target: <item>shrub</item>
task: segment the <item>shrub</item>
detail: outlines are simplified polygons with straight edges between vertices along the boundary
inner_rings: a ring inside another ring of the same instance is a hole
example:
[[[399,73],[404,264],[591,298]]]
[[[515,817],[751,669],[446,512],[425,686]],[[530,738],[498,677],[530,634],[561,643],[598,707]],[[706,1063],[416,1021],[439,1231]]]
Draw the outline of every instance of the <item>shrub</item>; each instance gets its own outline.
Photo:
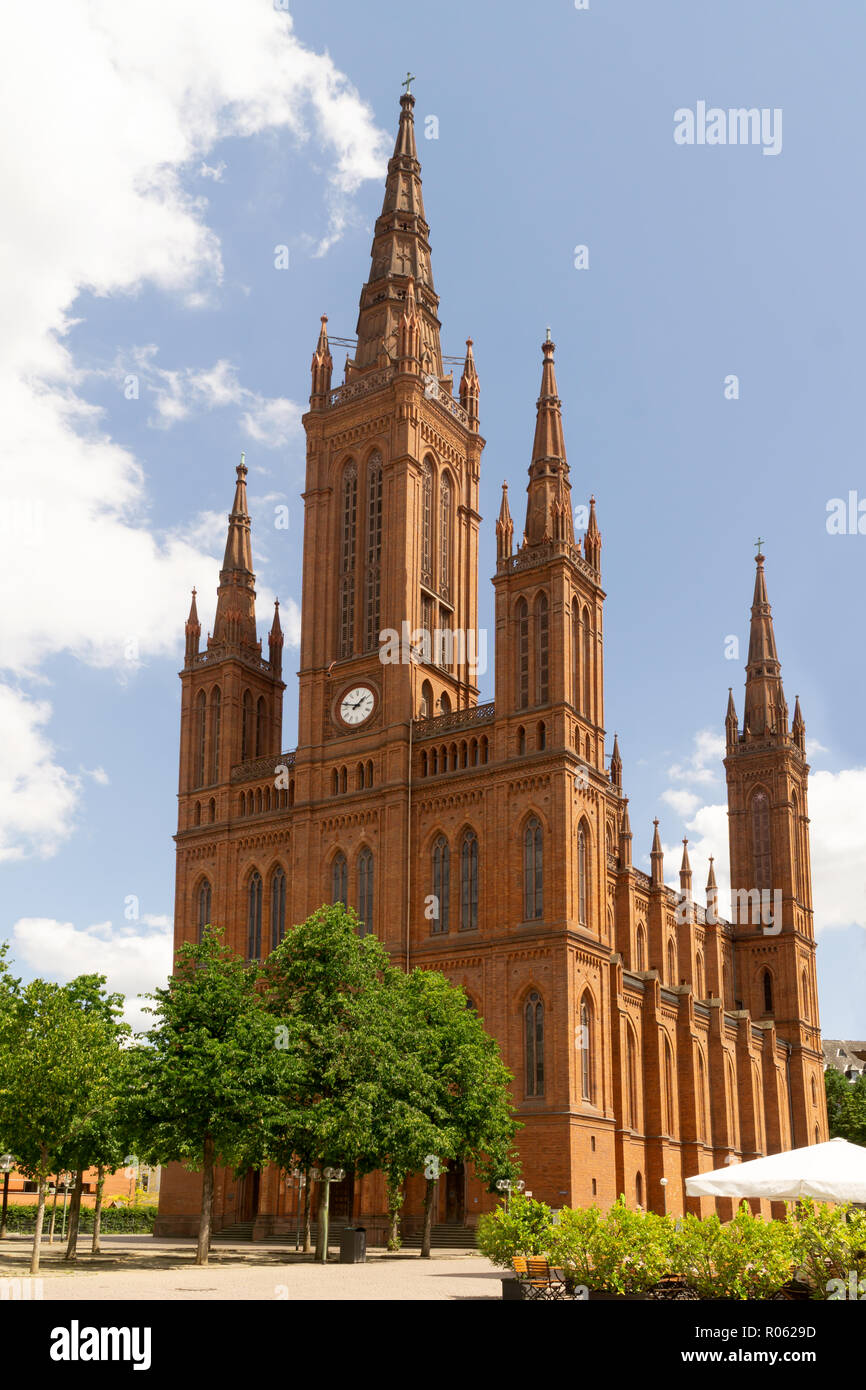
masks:
[[[669,1218],[654,1214],[629,1210],[622,1196],[605,1217],[595,1206],[585,1209],[563,1209],[553,1230],[550,1246],[551,1262],[566,1270],[575,1282],[586,1285],[590,1290],[626,1294],[641,1294],[654,1287],[670,1271],[673,1228]]]
[[[792,1277],[797,1261],[795,1233],[789,1223],[771,1220],[767,1222],[753,1215],[744,1202],[732,1221],[723,1225],[716,1214],[704,1219],[690,1214],[683,1218],[673,1244],[673,1272],[681,1274],[702,1298],[741,1300],[761,1300],[770,1298]]]
[[[100,1224],[102,1234],[137,1233],[152,1233],[157,1209],[156,1205],[146,1204],[121,1207],[103,1207]],[[10,1204],[7,1213],[7,1227],[9,1232],[32,1235],[36,1217],[36,1204]],[[94,1208],[82,1205],[80,1213],[80,1231],[87,1234],[93,1230]],[[62,1205],[58,1204],[55,1225],[55,1243],[62,1229]],[[42,1229],[46,1236],[49,1229],[51,1208],[47,1205]]]
[[[480,1216],[476,1237],[479,1250],[495,1265],[505,1268],[510,1267],[514,1255],[546,1255],[549,1248],[553,1229],[551,1209],[545,1204],[519,1194],[513,1194],[507,1211],[504,1203],[500,1204],[494,1212]]]
[[[800,1274],[814,1286],[814,1298],[821,1299],[847,1297],[853,1272],[855,1285],[866,1278],[866,1211],[844,1206],[831,1209],[827,1204],[805,1200],[796,1204],[791,1211],[790,1222],[794,1235],[795,1252]],[[837,1285],[829,1287],[834,1279],[842,1282],[842,1292]]]

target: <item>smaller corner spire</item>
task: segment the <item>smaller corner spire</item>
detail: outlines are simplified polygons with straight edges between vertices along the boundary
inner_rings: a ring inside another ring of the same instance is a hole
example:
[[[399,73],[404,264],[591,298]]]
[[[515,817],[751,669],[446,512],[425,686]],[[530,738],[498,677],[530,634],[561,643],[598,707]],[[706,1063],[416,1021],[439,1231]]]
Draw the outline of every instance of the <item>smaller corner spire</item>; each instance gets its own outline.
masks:
[[[459,395],[461,406],[467,413],[470,425],[475,431],[478,427],[480,386],[473,353],[473,341],[471,337],[466,339],[466,352],[459,390]]]
[[[659,832],[659,822],[657,818],[653,820],[654,830],[652,846],[650,855],[651,863],[651,878],[652,886],[656,888],[663,888],[663,852]]]
[[[711,925],[717,925],[719,920],[717,907],[718,901],[718,887],[714,867],[714,856],[710,854],[706,890],[706,922]]]
[[[792,727],[792,731],[794,742],[800,751],[805,753],[805,724],[802,713],[798,694],[795,698],[795,706]]]
[[[282,653],[284,641],[284,637],[280,621],[279,610],[280,606],[278,598],[275,598],[274,615],[268,639],[270,664],[274,675],[280,676],[282,669]]]
[[[602,544],[600,531],[598,525],[596,513],[596,500],[594,494],[590,498],[590,506],[588,522],[584,540],[584,552],[586,560],[596,572],[600,572],[600,559]]]
[[[311,390],[310,403],[313,409],[327,403],[327,398],[331,388],[333,362],[329,346],[327,327],[328,318],[323,313],[320,320],[320,330],[316,346],[313,353],[311,367]]]
[[[187,665],[198,655],[201,630],[201,626],[198,616],[196,598],[197,590],[193,586],[191,603],[188,617],[185,624],[185,657]]]
[[[632,835],[628,810],[628,798],[624,797],[619,832],[620,867],[626,869],[632,867]]]
[[[618,735],[615,733],[610,765],[610,777],[611,783],[615,788],[621,792],[622,788],[622,762],[618,742]]]
[[[508,485],[506,480],[502,482],[502,497],[499,515],[496,525],[497,551],[497,561],[508,560],[512,555],[513,535],[514,528],[508,501]]]
[[[736,746],[738,739],[738,719],[732,690],[729,686],[727,707],[725,720],[726,740],[727,751],[730,752]]]

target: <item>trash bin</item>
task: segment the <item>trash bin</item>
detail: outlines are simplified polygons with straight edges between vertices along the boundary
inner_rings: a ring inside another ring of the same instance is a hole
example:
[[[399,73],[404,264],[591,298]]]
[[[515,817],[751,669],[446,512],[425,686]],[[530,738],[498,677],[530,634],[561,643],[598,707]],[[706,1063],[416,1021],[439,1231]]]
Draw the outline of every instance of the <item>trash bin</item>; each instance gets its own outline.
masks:
[[[341,1234],[340,1243],[340,1263],[366,1263],[366,1227],[346,1227]]]

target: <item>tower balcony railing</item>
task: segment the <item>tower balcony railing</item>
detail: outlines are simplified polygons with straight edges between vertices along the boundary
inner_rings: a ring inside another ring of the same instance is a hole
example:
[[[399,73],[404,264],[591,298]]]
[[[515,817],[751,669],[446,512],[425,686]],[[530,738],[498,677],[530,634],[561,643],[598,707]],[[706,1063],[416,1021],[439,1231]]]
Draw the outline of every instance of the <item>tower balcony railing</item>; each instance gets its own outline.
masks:
[[[276,775],[276,769],[281,766],[291,768],[295,761],[295,751],[280,753],[245,761],[232,767],[231,774],[231,783],[245,782],[262,778],[269,774]]]
[[[414,721],[413,739],[417,741],[441,736],[442,733],[466,729],[493,722],[495,715],[495,701],[471,707],[457,710],[427,719]]]
[[[501,574],[524,571],[543,566],[555,558],[561,556],[571,561],[581,573],[594,583],[598,583],[598,574],[570,541],[548,541],[532,546],[526,545],[513,554],[499,559],[497,563],[497,572]]]
[[[392,366],[366,373],[338,387],[332,389],[328,394],[328,406],[333,407],[367,395],[390,383],[396,375],[396,369]],[[438,379],[433,378],[433,390],[425,392],[429,399],[435,402],[464,426],[469,427],[469,415],[460,402],[439,386]]]

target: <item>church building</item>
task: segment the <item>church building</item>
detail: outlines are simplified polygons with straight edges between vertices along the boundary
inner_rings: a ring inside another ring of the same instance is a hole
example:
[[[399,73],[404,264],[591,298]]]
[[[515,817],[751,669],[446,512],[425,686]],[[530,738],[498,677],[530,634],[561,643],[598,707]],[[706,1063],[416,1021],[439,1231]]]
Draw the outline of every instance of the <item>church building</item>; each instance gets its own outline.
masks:
[[[713,1200],[685,1198],[686,1175],[828,1138],[815,966],[804,723],[798,702],[789,721],[765,580],[765,556],[757,554],[742,723],[730,692],[725,723],[733,922],[721,918],[712,862],[704,905],[697,902],[685,843],[678,894],[667,887],[657,821],[648,876],[636,867],[618,742],[605,755],[602,542],[594,499],[573,499],[550,334],[541,347],[541,381],[524,512],[516,540],[506,484],[496,525],[495,701],[479,705],[477,587],[481,456],[480,387],[470,339],[456,393],[443,356],[413,120],[414,97],[406,92],[360,305],[356,346],[337,385],[324,316],[313,355],[306,455],[298,730],[295,749],[282,751],[283,639],[277,605],[264,654],[257,634],[251,529],[243,461],[238,469],[213,631],[203,645],[194,594],[187,625],[181,715],[175,945],[196,940],[207,922],[221,926],[232,950],[258,960],[322,903],[346,902],[401,966],[437,969],[463,988],[511,1069],[525,1188],[552,1206],[627,1203],[660,1211],[710,1213]],[[215,1186],[214,1229],[248,1222],[256,1239],[294,1231],[299,1193],[286,1174],[270,1168],[242,1179],[221,1169]],[[163,1171],[157,1234],[191,1234],[197,1229],[201,1176],[172,1164]],[[377,1173],[332,1187],[332,1217],[362,1221],[372,1243],[385,1226],[384,1179]],[[436,1221],[469,1224],[496,1202],[470,1170],[454,1167],[439,1178]],[[423,1175],[409,1184],[404,1226],[420,1221]]]

